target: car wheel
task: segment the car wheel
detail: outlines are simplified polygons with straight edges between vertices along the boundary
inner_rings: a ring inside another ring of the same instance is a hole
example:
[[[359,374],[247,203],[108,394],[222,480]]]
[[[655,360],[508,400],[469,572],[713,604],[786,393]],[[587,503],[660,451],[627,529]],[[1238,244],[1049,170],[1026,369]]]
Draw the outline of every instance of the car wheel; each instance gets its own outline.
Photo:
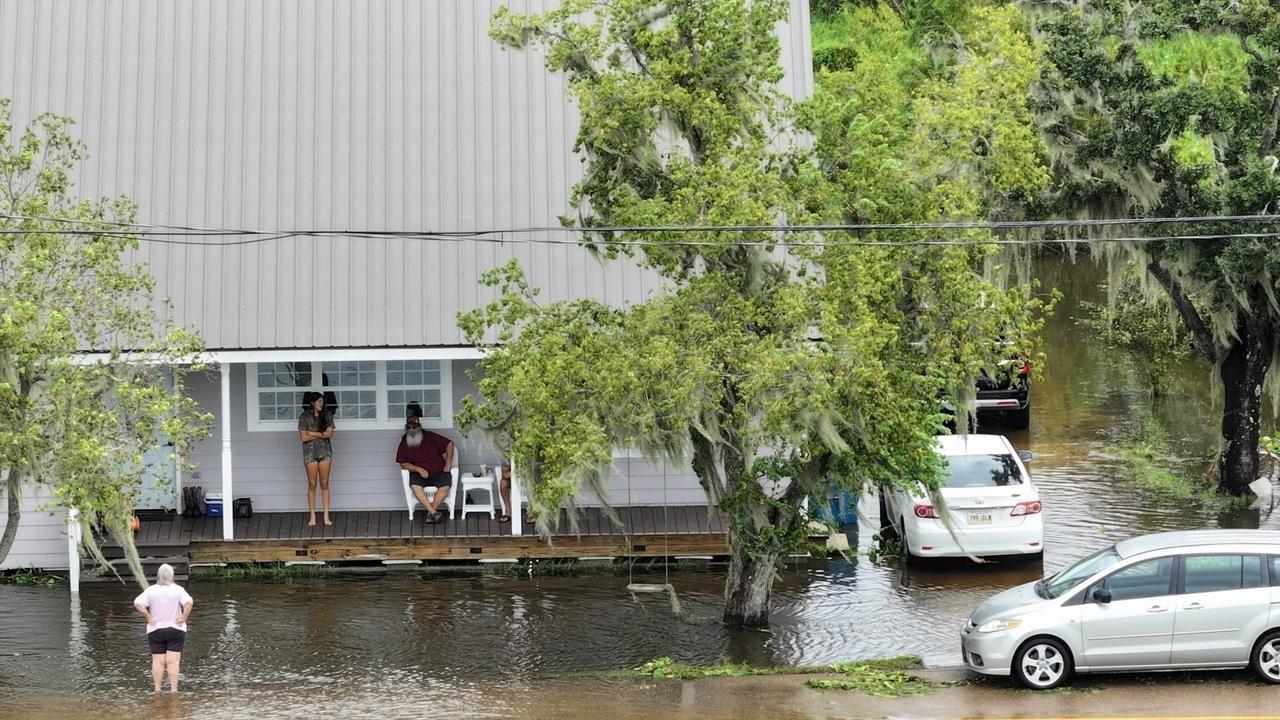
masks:
[[[1273,630],[1262,637],[1255,645],[1251,660],[1251,664],[1254,670],[1262,680],[1272,684],[1280,684],[1280,631]]]
[[[897,539],[899,536],[898,530],[894,527],[885,494],[886,490],[881,490],[879,494],[880,538],[885,539]]]
[[[1030,422],[1031,407],[1029,403],[1023,409],[1012,411],[1007,411],[1005,415],[1005,424],[1008,429],[1017,430],[1028,429]]]
[[[1037,638],[1023,645],[1015,654],[1012,666],[1012,671],[1016,679],[1027,688],[1038,690],[1047,690],[1057,687],[1068,679],[1072,671],[1072,664],[1070,656],[1064,645],[1057,640],[1050,638]]]
[[[903,529],[900,540],[904,551],[905,560],[909,563],[914,563],[919,561],[922,558],[912,552],[905,531],[905,516],[900,519],[900,525]]]

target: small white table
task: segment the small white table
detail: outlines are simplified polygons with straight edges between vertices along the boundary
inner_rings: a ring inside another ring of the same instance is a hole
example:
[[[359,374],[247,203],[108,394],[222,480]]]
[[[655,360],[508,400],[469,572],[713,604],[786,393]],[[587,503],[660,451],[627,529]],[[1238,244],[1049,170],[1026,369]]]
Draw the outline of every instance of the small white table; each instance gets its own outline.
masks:
[[[496,493],[495,487],[497,480],[497,473],[494,471],[488,474],[480,475],[468,472],[461,475],[459,492],[458,505],[460,509],[460,516],[464,518],[468,512],[486,512],[490,514],[491,519],[496,519],[497,512]],[[468,492],[478,493],[482,491],[483,491],[486,502],[474,502],[469,499]]]

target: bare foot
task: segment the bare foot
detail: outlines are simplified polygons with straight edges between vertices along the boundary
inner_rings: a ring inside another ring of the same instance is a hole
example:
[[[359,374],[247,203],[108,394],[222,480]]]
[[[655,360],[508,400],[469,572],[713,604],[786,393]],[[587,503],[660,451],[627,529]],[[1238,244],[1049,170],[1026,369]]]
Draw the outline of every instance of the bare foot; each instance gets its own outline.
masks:
[[[316,525],[316,518],[313,516],[311,516],[308,522],[308,526],[313,527]]]
[[[332,526],[334,524],[333,523],[330,517],[326,516],[324,519],[324,525],[328,526]]]

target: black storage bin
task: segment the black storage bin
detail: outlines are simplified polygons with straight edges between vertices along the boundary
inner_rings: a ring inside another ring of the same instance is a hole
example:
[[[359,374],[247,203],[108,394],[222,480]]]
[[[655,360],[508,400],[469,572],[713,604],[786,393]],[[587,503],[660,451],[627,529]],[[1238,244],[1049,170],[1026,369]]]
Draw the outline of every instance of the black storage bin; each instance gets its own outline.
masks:
[[[233,502],[233,518],[250,518],[252,514],[252,504],[250,498],[236,498]]]

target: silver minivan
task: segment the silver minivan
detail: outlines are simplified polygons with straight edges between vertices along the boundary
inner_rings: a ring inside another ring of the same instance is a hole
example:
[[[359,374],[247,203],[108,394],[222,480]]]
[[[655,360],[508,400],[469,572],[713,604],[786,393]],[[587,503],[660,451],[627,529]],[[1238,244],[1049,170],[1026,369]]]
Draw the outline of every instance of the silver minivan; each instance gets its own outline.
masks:
[[[1063,683],[1074,673],[1159,670],[1252,668],[1266,682],[1280,684],[1280,532],[1251,530],[1200,530],[1152,534],[1128,539],[1092,553],[1051,576],[1004,591],[986,600],[974,611],[960,633],[964,663],[977,673],[1013,677],[1031,689],[1050,689]]]

